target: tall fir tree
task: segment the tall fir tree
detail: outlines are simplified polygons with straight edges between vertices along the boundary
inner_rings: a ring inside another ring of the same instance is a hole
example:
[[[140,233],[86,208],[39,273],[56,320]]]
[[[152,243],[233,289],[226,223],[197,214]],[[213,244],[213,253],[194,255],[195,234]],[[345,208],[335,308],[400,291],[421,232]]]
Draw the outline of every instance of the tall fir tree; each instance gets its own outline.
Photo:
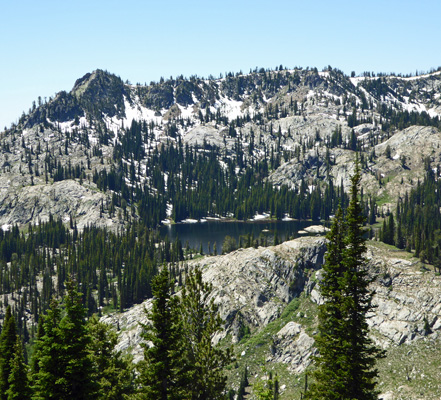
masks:
[[[8,380],[9,384],[9,388],[6,392],[7,400],[31,400],[31,391],[29,386],[28,373],[28,368],[25,362],[24,357],[22,344],[20,339],[17,335],[15,346],[14,344],[14,353],[10,363],[11,369]]]
[[[182,345],[185,367],[186,387],[185,391],[189,394],[189,400],[212,400],[221,398],[224,392],[226,384],[225,367],[232,362],[231,348],[224,349],[213,344],[213,337],[222,328],[222,321],[218,313],[218,307],[211,298],[212,290],[212,285],[203,281],[201,268],[197,267],[194,271],[190,271],[187,276],[181,294],[178,308],[182,326]]]
[[[343,321],[343,311],[341,307],[343,298],[342,283],[344,274],[343,253],[345,246],[344,238],[346,227],[341,207],[339,206],[330,230],[327,235],[328,242],[326,260],[323,266],[323,278],[320,284],[320,292],[325,302],[318,307],[318,315],[319,323],[318,334],[315,338],[315,345],[319,354],[316,358],[315,382],[306,396],[307,399],[338,399],[344,388],[344,382],[339,376],[340,372],[344,370],[346,360],[343,356],[345,343],[345,327]]]
[[[98,317],[94,316],[88,321],[89,330],[93,340],[90,345],[93,361],[95,365],[96,376],[94,378],[99,384],[99,400],[121,400],[134,393],[135,383],[134,366],[130,359],[124,358],[120,351],[115,351],[115,347],[117,343],[117,333],[108,325],[99,321]]]
[[[38,368],[34,367],[36,374],[33,378],[35,399],[49,399],[66,400],[71,399],[92,400],[96,398],[98,388],[94,378],[95,374],[94,366],[89,347],[91,339],[85,318],[86,311],[82,305],[82,294],[78,292],[73,281],[66,281],[67,293],[65,300],[65,315],[62,317],[62,310],[58,302],[53,300],[43,323],[44,333],[37,343],[37,348],[34,355],[38,360]]]
[[[36,387],[36,381],[38,377],[39,366],[39,362],[42,352],[41,354],[42,339],[44,335],[44,317],[40,317],[38,322],[36,338],[34,346],[34,350],[33,355],[30,361],[30,386],[32,390]]]
[[[63,350],[65,392],[68,398],[91,400],[97,397],[97,384],[93,379],[95,372],[91,353],[89,347],[92,339],[89,333],[86,318],[87,311],[82,304],[82,294],[76,289],[74,280],[70,280],[66,282],[67,294],[65,298],[65,315],[60,322],[60,330],[62,334]]]
[[[365,256],[366,248],[363,226],[364,220],[361,204],[358,197],[361,178],[360,168],[357,159],[355,173],[351,178],[350,201],[346,215],[347,230],[345,241],[346,246],[343,255],[343,264],[345,269],[342,292],[344,293],[343,314],[346,321],[346,349],[345,353],[347,361],[346,384],[346,395],[348,399],[366,400],[377,399],[378,395],[376,388],[376,378],[379,372],[375,367],[377,359],[384,356],[384,352],[377,348],[369,336],[369,327],[367,323],[367,314],[373,310],[372,300],[374,293],[368,288],[373,279],[369,277]]]
[[[319,333],[316,339],[318,354],[315,359],[317,368],[314,374],[315,380],[307,392],[305,398],[317,400],[377,400],[376,379],[378,372],[375,366],[376,360],[383,356],[383,352],[374,346],[368,334],[367,313],[373,310],[372,300],[373,294],[368,288],[372,280],[368,274],[365,257],[366,247],[363,231],[363,221],[362,208],[358,197],[361,177],[357,159],[355,172],[351,179],[350,200],[345,221],[342,217],[341,209],[337,214],[328,237],[329,241],[329,249],[324,267],[324,277],[320,289],[324,302],[319,308]]]
[[[31,364],[32,366],[32,372],[31,381],[35,400],[44,400],[50,398],[57,399],[61,399],[62,392],[62,388],[59,383],[62,376],[62,371],[59,367],[63,364],[62,355],[60,350],[62,345],[61,334],[58,327],[61,320],[61,309],[59,303],[53,299],[48,310],[46,315],[39,317],[42,321],[40,336],[36,343],[36,347]]]
[[[178,354],[180,345],[179,338],[180,331],[176,311],[176,300],[172,295],[172,287],[168,269],[165,265],[152,282],[153,301],[152,308],[148,315],[150,323],[142,325],[143,329],[142,337],[146,341],[143,343],[144,351],[144,360],[139,363],[139,380],[140,388],[137,398],[144,400],[160,400],[177,399],[182,398],[179,389],[177,382],[177,373],[179,358]],[[146,342],[151,342],[151,346]]]
[[[6,393],[9,387],[9,378],[11,371],[11,362],[14,356],[14,348],[16,341],[17,331],[15,319],[11,311],[11,307],[8,305],[6,312],[4,322],[0,336],[0,400],[7,400],[7,395]]]

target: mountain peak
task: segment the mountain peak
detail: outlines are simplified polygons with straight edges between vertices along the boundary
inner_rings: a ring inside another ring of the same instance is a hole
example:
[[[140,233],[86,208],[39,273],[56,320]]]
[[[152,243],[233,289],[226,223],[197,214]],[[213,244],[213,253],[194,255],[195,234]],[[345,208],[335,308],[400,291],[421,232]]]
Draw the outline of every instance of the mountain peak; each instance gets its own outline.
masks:
[[[80,97],[86,92],[88,88],[92,86],[93,90],[98,86],[106,86],[115,82],[122,83],[121,79],[115,75],[107,71],[99,69],[97,69],[90,73],[86,73],[83,77],[76,80],[72,92],[76,97]]]

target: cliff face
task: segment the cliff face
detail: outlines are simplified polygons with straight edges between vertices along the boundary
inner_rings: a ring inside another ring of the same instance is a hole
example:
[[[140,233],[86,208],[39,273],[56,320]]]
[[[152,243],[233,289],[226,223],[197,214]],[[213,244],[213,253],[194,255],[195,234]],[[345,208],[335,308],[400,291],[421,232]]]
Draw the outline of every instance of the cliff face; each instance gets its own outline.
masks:
[[[284,364],[291,373],[300,374],[311,364],[316,322],[315,305],[321,301],[318,289],[326,246],[324,237],[306,237],[290,241],[274,247],[242,249],[223,256],[207,257],[190,263],[189,267],[196,264],[202,266],[204,279],[213,284],[214,289],[212,295],[225,322],[225,330],[215,339],[230,338],[238,344],[239,359],[253,356],[253,341],[249,338],[240,338],[245,326],[249,329],[251,338],[260,336],[265,344],[259,344],[266,348],[265,359],[271,365]],[[381,347],[395,354],[398,349],[404,346],[411,350],[426,342],[435,345],[441,341],[441,277],[435,276],[433,271],[421,269],[421,264],[408,253],[396,251],[381,243],[368,242],[369,271],[377,277],[371,288],[375,291],[374,303],[376,307],[374,314],[369,319],[372,337]],[[148,309],[151,305],[148,301],[123,313],[106,316],[103,320],[121,328],[119,349],[131,349],[137,361],[142,357],[138,321],[145,321],[144,307]]]

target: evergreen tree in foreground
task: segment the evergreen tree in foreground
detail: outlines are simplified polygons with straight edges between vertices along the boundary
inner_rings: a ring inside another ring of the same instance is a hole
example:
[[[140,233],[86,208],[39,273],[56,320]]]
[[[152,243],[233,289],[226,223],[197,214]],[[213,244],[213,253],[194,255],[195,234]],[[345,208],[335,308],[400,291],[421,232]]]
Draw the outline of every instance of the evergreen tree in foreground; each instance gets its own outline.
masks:
[[[138,399],[158,400],[179,399],[179,388],[176,381],[178,368],[179,332],[176,314],[176,299],[171,297],[172,289],[168,268],[164,266],[157,276],[152,280],[152,290],[154,298],[151,311],[147,313],[151,323],[143,325],[143,339],[152,343],[152,347],[148,343],[143,343],[144,351],[144,360],[140,362],[138,366],[140,374],[139,381],[141,387],[139,392]]]
[[[53,300],[47,314],[44,318],[43,327],[44,334],[37,342],[34,357],[39,361],[32,363],[35,375],[33,379],[35,399],[55,399],[59,400],[78,399],[91,400],[97,398],[98,385],[95,381],[95,371],[92,356],[89,348],[91,339],[85,318],[86,311],[82,305],[81,295],[74,286],[74,282],[66,281],[67,295],[65,299],[65,315],[62,317],[62,310],[58,302]]]
[[[17,336],[16,342],[14,346],[14,352],[13,357],[10,362],[11,370],[8,381],[9,383],[9,387],[6,393],[8,400],[31,400],[31,393],[27,374],[28,372],[28,368],[25,362],[23,354],[23,349],[20,338]]]
[[[372,302],[373,293],[367,288],[371,282],[367,272],[364,254],[366,249],[363,233],[363,222],[362,209],[358,198],[361,175],[357,161],[355,172],[351,179],[350,201],[345,220],[339,208],[332,227],[327,237],[329,241],[327,257],[323,267],[324,277],[320,285],[320,290],[325,302],[319,306],[319,332],[315,340],[318,354],[315,358],[317,369],[314,374],[315,380],[306,394],[305,399],[324,400],[370,400],[377,399],[376,380],[378,373],[375,367],[376,360],[383,356],[383,352],[375,347],[368,335],[367,313],[373,309]]]
[[[6,393],[9,387],[9,378],[11,371],[11,362],[14,356],[14,347],[16,342],[17,332],[15,319],[11,311],[11,307],[8,305],[6,312],[4,322],[0,336],[0,400],[7,400],[7,395]]]
[[[163,267],[161,271],[153,280],[152,287],[154,296],[152,308],[148,315],[151,322],[144,325],[143,338],[153,345],[144,344],[144,354],[145,360],[139,363],[139,378],[140,388],[137,399],[166,400],[170,399],[201,400],[213,400],[223,398],[225,390],[226,380],[224,369],[232,360],[230,349],[224,350],[213,344],[212,340],[214,335],[220,330],[222,321],[218,315],[216,306],[213,300],[209,300],[212,286],[202,281],[202,271],[197,267],[194,272],[189,272],[180,295],[172,296],[172,285],[167,267]]]
[[[96,371],[95,381],[99,384],[99,394],[98,398],[101,400],[117,400],[126,399],[129,395],[133,394],[135,386],[134,381],[134,365],[131,361],[131,357],[124,357],[120,351],[115,351],[115,347],[117,343],[117,333],[108,325],[99,321],[98,317],[94,316],[88,322],[89,331],[93,339],[90,346]]]
[[[231,348],[223,349],[213,344],[213,336],[222,329],[222,321],[218,313],[218,307],[211,296],[212,292],[212,285],[203,281],[201,267],[196,267],[194,271],[190,271],[187,276],[181,293],[178,310],[182,328],[181,333],[181,344],[183,351],[183,361],[185,381],[184,391],[190,396],[186,398],[193,400],[214,400],[222,398],[226,385],[227,378],[224,373],[224,368],[232,362]]]

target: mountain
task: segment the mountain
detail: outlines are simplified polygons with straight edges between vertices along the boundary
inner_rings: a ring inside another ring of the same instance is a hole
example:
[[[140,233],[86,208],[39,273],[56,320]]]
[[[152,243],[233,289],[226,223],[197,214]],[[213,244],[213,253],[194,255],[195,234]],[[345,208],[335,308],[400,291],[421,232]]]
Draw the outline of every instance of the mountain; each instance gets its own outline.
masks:
[[[301,190],[302,184],[310,188],[332,180],[334,185],[346,185],[355,150],[360,151],[363,166],[365,193],[374,197],[388,208],[423,176],[423,157],[428,156],[437,163],[439,157],[439,135],[441,107],[441,71],[414,77],[380,76],[349,77],[330,67],[321,72],[314,69],[287,70],[282,67],[274,71],[259,69],[246,74],[230,74],[218,79],[187,78],[180,77],[146,85],[132,85],[105,71],[97,70],[77,80],[69,93],[61,92],[47,102],[34,107],[1,136],[1,226],[48,220],[49,213],[66,220],[71,215],[81,227],[88,223],[103,226],[124,225],[124,219],[141,218],[155,224],[170,216],[177,220],[207,216],[235,216],[248,218],[269,206],[253,202],[240,209],[242,199],[234,198],[223,207],[212,192],[214,187],[226,194],[241,188],[239,178],[244,176],[248,183],[251,175],[257,185],[268,181],[273,187]],[[183,169],[194,163],[186,149],[194,150],[198,156],[204,155],[200,170],[211,169],[215,186],[208,188]],[[160,211],[155,216],[140,205],[143,201],[155,203]],[[188,208],[192,194],[205,201]],[[284,203],[279,212],[298,217]],[[125,207],[131,208],[130,217],[118,218]],[[61,208],[53,198],[58,194],[65,200]]]
[[[214,300],[220,305],[226,328],[216,340],[236,342],[239,366],[229,371],[231,385],[236,385],[245,364],[257,375],[263,359],[280,374],[284,398],[299,397],[313,352],[316,304],[321,301],[318,288],[326,243],[323,238],[301,238],[272,247],[259,247],[260,241],[250,237],[245,248],[223,256],[202,257],[193,250],[159,236],[155,228],[164,223],[206,218],[251,220],[264,213],[275,219],[310,219],[318,222],[330,219],[339,203],[347,204],[347,189],[357,153],[362,170],[362,205],[370,226],[369,237],[397,244],[401,249],[374,240],[369,241],[368,252],[378,307],[370,320],[374,340],[388,351],[388,358],[380,364],[383,399],[433,399],[439,392],[439,381],[440,281],[435,268],[441,271],[441,239],[439,189],[441,154],[441,69],[419,76],[362,75],[349,77],[337,69],[287,69],[281,66],[274,70],[256,69],[246,74],[232,72],[218,78],[181,77],[134,85],[106,71],[96,70],[77,80],[70,92],[61,92],[44,102],[40,101],[0,136],[0,227],[0,318],[7,304],[13,305],[19,331],[27,342],[35,334],[37,317],[47,309],[51,296],[64,296],[64,281],[70,273],[76,275],[88,313],[104,313],[103,320],[120,328],[120,349],[132,350],[139,360],[139,320],[143,320],[143,305],[149,307],[150,282],[161,264],[170,262],[172,277],[178,282],[184,269],[198,263],[204,267],[204,278],[215,286]]]

